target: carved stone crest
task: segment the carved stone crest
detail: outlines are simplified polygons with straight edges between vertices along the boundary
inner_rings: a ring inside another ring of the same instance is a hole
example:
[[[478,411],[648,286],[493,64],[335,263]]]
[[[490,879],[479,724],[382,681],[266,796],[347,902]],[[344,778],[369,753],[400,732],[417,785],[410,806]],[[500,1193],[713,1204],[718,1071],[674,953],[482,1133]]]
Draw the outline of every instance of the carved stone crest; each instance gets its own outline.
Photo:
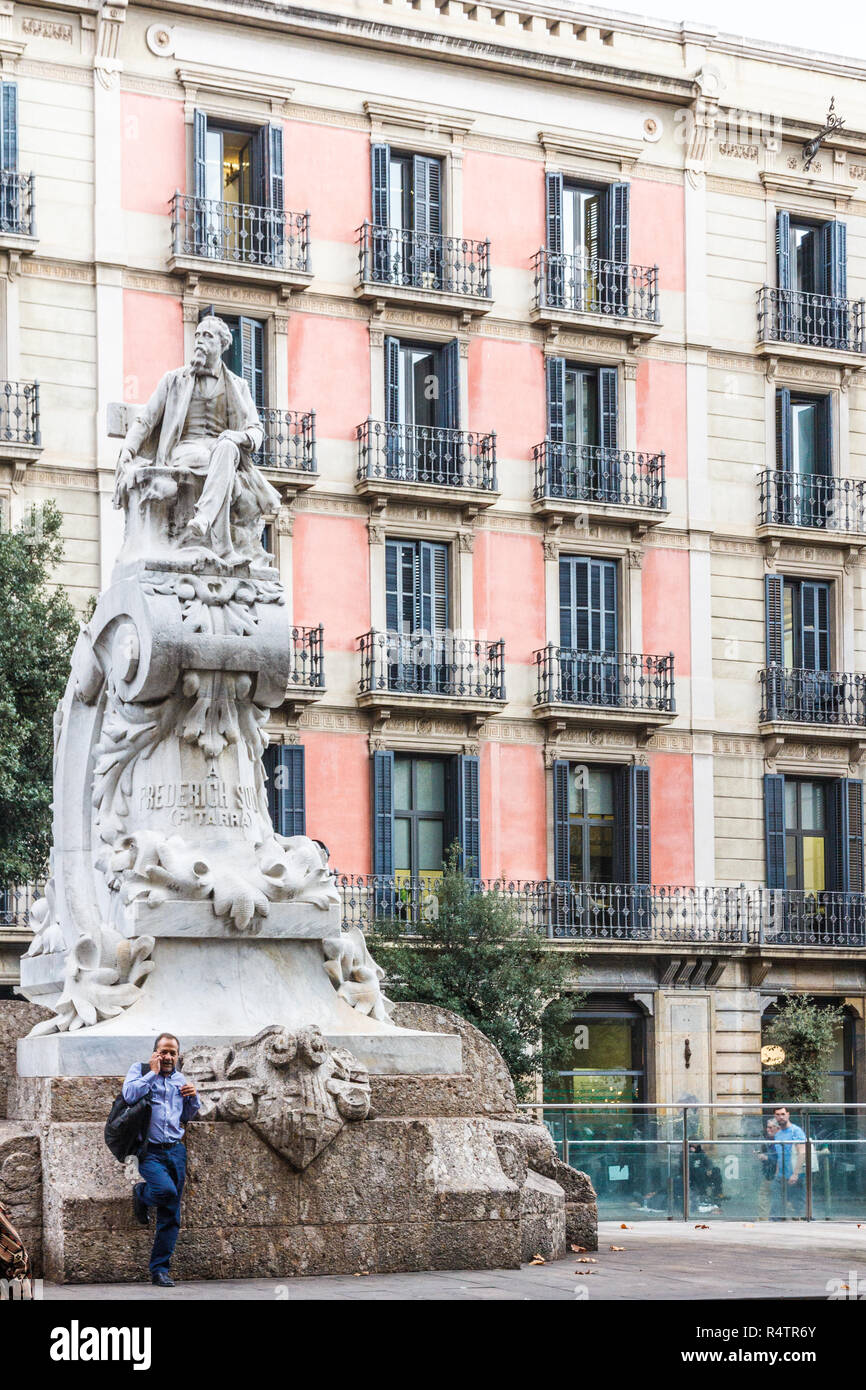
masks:
[[[345,1049],[332,1049],[315,1025],[292,1033],[275,1024],[229,1048],[196,1046],[186,1052],[184,1073],[195,1081],[202,1103],[199,1119],[212,1121],[247,1122],[258,1136],[298,1171],[303,1170],[332,1142],[347,1121],[366,1119],[370,1110],[370,1085],[366,1067]]]

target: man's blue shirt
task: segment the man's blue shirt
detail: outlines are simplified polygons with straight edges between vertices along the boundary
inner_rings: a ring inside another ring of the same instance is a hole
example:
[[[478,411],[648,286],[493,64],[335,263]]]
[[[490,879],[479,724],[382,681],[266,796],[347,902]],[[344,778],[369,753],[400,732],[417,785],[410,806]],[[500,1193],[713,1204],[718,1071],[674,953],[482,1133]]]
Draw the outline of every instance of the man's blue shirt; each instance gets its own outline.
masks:
[[[187,1082],[182,1072],[176,1070],[167,1077],[149,1070],[142,1075],[140,1063],[136,1063],[129,1068],[121,1093],[129,1105],[149,1094],[151,1101],[151,1115],[147,1138],[153,1142],[163,1143],[181,1140],[184,1132],[183,1128],[199,1111],[201,1102],[198,1096],[182,1097],[179,1088]]]
[[[774,1142],[777,1159],[778,1172],[780,1176],[791,1177],[793,1170],[793,1162],[794,1152],[791,1146],[794,1142],[805,1143],[805,1132],[790,1121],[786,1129],[778,1129]],[[802,1163],[799,1171],[803,1172]]]

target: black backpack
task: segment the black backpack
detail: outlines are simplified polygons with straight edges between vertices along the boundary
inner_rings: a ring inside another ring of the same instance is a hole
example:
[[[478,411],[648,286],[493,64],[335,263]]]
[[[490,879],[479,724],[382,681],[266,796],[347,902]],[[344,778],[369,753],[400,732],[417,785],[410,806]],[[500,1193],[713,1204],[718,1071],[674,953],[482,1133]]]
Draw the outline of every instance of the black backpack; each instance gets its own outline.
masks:
[[[114,1100],[104,1130],[105,1143],[115,1158],[122,1163],[134,1153],[137,1157],[147,1140],[151,1109],[151,1099],[146,1096],[131,1104],[126,1102],[121,1092]],[[140,1063],[142,1076],[149,1070],[149,1063]]]

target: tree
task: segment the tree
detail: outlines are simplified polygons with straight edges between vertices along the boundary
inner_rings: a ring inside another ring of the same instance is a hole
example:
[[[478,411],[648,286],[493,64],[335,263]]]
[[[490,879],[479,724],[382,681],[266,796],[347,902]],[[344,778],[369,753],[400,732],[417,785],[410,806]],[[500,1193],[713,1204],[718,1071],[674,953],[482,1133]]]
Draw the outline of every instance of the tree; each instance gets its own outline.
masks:
[[[46,872],[51,841],[51,812],[54,709],[67,683],[71,654],[80,626],[65,590],[50,583],[50,574],[62,557],[61,514],[52,502],[39,509],[34,508],[25,523],[15,530],[0,529],[0,884],[35,880]]]
[[[407,923],[398,918],[376,922],[367,933],[368,947],[386,973],[385,990],[392,1000],[428,1003],[456,1012],[478,1028],[496,1045],[507,1064],[520,1098],[525,1098],[540,1064],[545,1073],[568,1066],[566,1028],[578,997],[570,986],[577,962],[574,952],[561,952],[521,922],[518,908],[506,894],[493,890],[482,892],[459,867],[459,850],[454,846],[435,893],[407,930]]]
[[[766,1042],[783,1047],[785,1054],[783,1069],[787,1084],[786,1100],[795,1103],[821,1102],[829,1074],[829,1062],[835,1046],[834,1031],[843,1022],[844,1012],[840,1006],[826,1006],[817,1003],[808,996],[786,993],[765,1036]]]

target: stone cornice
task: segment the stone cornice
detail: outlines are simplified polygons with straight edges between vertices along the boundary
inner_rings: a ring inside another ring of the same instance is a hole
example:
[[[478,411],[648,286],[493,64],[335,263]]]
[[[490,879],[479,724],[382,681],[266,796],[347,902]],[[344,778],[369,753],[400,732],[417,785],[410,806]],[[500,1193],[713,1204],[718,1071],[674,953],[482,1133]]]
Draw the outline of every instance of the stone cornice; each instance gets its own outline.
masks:
[[[847,203],[855,196],[856,190],[852,184],[837,183],[803,174],[763,171],[759,175],[761,183],[768,192],[781,195],[788,198],[821,198],[836,203],[840,202]]]
[[[538,139],[548,160],[555,161],[563,155],[585,162],[601,161],[618,165],[621,172],[629,172],[646,147],[642,139],[570,130],[545,129],[538,132]]]
[[[440,133],[463,138],[474,125],[475,118],[464,111],[453,108],[426,103],[422,106],[411,104],[377,99],[364,101],[364,107],[373,128],[393,127],[427,130],[435,130]]]
[[[212,114],[230,116],[236,114],[238,100],[266,109],[270,114],[286,114],[294,89],[281,79],[265,77],[206,64],[187,63],[176,67],[177,77],[185,92],[185,112],[187,120],[192,120],[192,111],[201,98]]]

